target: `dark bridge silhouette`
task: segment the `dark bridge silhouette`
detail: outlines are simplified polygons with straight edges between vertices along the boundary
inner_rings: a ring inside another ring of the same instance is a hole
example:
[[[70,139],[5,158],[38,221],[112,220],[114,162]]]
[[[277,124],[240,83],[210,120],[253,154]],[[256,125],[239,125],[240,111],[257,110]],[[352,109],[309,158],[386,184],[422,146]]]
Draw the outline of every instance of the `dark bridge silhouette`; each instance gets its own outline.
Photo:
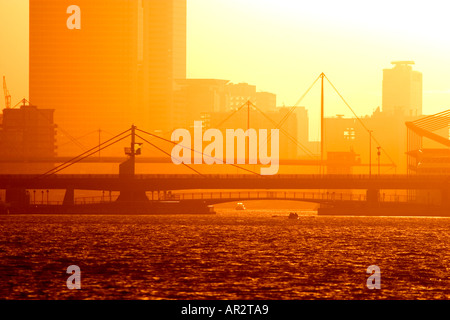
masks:
[[[211,174],[207,175],[175,174],[162,174],[136,175],[132,177],[124,177],[120,175],[103,174],[75,175],[65,175],[61,174],[43,177],[38,175],[0,175],[0,188],[55,189],[65,189],[69,186],[74,189],[95,190],[109,190],[118,191],[123,190],[124,186],[143,191],[205,189],[362,189],[366,190],[375,189],[396,189],[409,190],[432,189],[444,191],[450,189],[450,176],[432,176],[382,175],[378,176],[358,175],[315,175],[293,174],[282,174],[271,176],[262,176],[246,174]]]
[[[158,201],[162,198],[153,199],[153,191],[164,194],[163,200],[175,200],[187,203],[196,203],[211,204],[244,200],[289,200],[320,203],[327,206],[322,209],[322,213],[326,212],[328,207],[333,209],[334,215],[341,208],[347,215],[350,209],[360,208],[365,213],[370,214],[373,210],[388,209],[397,213],[425,215],[428,211],[431,215],[449,215],[450,207],[450,176],[434,176],[426,177],[422,176],[392,175],[371,176],[365,175],[304,175],[298,174],[286,175],[262,176],[249,174],[235,175],[174,175],[167,174],[161,175],[100,175],[52,175],[43,177],[36,175],[0,175],[0,188],[8,190],[43,189],[66,189],[66,195],[63,201],[67,204],[75,204],[74,190],[91,190],[118,191],[126,197],[122,201]],[[412,197],[400,201],[392,198],[386,199],[381,195],[380,190],[431,190],[440,194],[440,203],[432,204],[427,202],[419,203]],[[360,194],[356,195],[349,192],[334,192],[338,190],[359,190]],[[179,190],[203,190],[199,192],[180,193]],[[287,191],[281,192],[272,190],[310,190],[309,192]],[[215,191],[224,189],[239,190],[239,192],[225,192]],[[146,196],[147,192],[152,192],[152,197]],[[171,197],[166,196],[171,193]]]
[[[247,199],[251,200],[250,190],[315,190],[312,197],[284,197],[284,200],[292,200],[317,202],[327,206],[322,208],[322,213],[343,214],[348,213],[349,209],[360,214],[375,214],[381,210],[388,214],[401,214],[450,215],[450,176],[437,175],[433,176],[413,175],[340,175],[325,174],[315,175],[293,174],[281,174],[269,176],[263,176],[244,168],[245,174],[202,174],[189,166],[188,167],[197,174],[159,174],[143,175],[135,174],[136,155],[140,155],[140,143],[136,143],[136,137],[154,146],[150,142],[135,132],[161,138],[132,126],[131,128],[97,146],[41,175],[0,175],[0,189],[6,189],[6,202],[30,203],[25,190],[36,189],[66,189],[63,205],[70,206],[75,204],[74,190],[120,191],[120,195],[116,202],[124,204],[155,202],[147,197],[146,193],[156,191],[166,193],[182,190],[248,190],[248,197],[208,198],[193,199],[171,199],[180,203],[200,203],[204,204]],[[125,149],[129,159],[120,164],[118,175],[95,174],[91,175],[73,175],[59,174],[60,171],[89,157],[99,151],[128,137],[132,137],[130,147]],[[418,202],[412,195],[406,202],[387,202],[380,194],[380,190],[409,190],[411,195],[418,191],[431,191],[439,196],[439,202]],[[364,194],[363,198],[350,200],[337,197],[334,190],[358,190]],[[265,200],[281,200],[279,196],[273,197],[266,194]]]

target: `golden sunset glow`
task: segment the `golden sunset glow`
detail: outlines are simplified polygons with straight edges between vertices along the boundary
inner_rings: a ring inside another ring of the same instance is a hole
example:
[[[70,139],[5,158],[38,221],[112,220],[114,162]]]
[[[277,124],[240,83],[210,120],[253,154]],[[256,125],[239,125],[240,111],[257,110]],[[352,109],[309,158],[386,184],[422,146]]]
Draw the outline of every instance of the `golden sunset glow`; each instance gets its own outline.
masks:
[[[444,1],[429,1],[424,3],[401,1],[293,1],[285,0],[274,1],[248,0],[189,0],[187,22],[187,76],[191,78],[209,78],[226,79],[235,83],[242,82],[253,83],[259,90],[276,93],[278,105],[293,105],[320,72],[325,72],[340,90],[359,115],[371,114],[374,109],[381,104],[381,91],[382,69],[389,67],[391,60],[413,60],[424,75],[424,113],[431,114],[450,104],[450,81],[440,77],[450,72],[450,66],[446,60],[450,53],[449,37],[450,23],[446,15],[448,4]],[[0,8],[2,14],[0,39],[2,44],[0,55],[0,71],[7,77],[8,85],[14,102],[29,96],[26,78],[28,74],[28,0],[0,0]],[[318,93],[309,95],[302,104],[309,108],[312,128],[318,121]],[[349,114],[347,109],[330,92],[325,115]],[[317,131],[312,129],[310,134],[318,138]]]
[[[287,319],[308,314],[303,303],[278,306],[276,300],[432,300],[449,299],[450,181],[450,22],[447,1],[275,0],[0,0],[0,75],[3,89],[0,105],[0,300],[172,300],[143,305],[147,316],[171,319],[236,317]],[[314,315],[321,317],[322,310],[328,309],[336,316],[336,304],[327,309],[314,306]],[[114,313],[127,305],[102,306]],[[129,318],[136,304],[123,313]],[[12,303],[15,315],[23,309]],[[345,305],[345,315],[354,306]],[[36,313],[36,304],[27,309]]]

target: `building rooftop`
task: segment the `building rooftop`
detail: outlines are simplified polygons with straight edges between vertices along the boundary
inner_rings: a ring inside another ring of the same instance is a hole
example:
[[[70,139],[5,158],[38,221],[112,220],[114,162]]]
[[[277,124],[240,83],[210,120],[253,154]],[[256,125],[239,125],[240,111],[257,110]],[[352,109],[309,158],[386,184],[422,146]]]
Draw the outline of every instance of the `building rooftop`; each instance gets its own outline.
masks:
[[[398,65],[402,64],[403,65],[410,65],[410,64],[414,65],[416,63],[413,61],[392,61],[391,64]]]

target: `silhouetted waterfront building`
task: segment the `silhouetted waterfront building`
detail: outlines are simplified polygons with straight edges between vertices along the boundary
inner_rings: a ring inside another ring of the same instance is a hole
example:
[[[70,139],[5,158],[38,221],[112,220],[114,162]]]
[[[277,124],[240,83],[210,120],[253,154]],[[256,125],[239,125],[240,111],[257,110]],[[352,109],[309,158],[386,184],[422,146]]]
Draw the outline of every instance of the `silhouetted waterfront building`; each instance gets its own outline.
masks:
[[[256,86],[244,83],[234,84],[228,80],[218,79],[176,79],[176,92],[175,97],[176,109],[180,111],[174,117],[174,122],[179,127],[191,126],[195,120],[200,120],[209,121],[205,114],[212,113],[222,113],[226,114],[229,111],[235,111],[240,108],[247,110],[247,103],[249,100],[254,110],[255,106],[262,112],[276,112],[276,94],[265,92],[256,92]]]
[[[405,121],[415,121],[418,117],[411,117],[400,115],[395,116],[385,112],[381,112],[378,108],[372,115],[361,118],[364,127],[357,118],[347,118],[341,115],[331,118],[325,118],[325,146],[326,152],[354,152],[360,155],[361,163],[364,166],[354,167],[354,173],[368,174],[370,161],[372,165],[372,174],[378,173],[378,144],[375,142],[378,141],[383,149],[380,156],[380,172],[383,174],[406,173],[406,138]],[[372,131],[372,135],[376,140],[372,139],[372,143],[370,143],[370,135],[366,128]]]
[[[56,155],[56,126],[53,121],[54,113],[54,109],[40,109],[34,106],[24,104],[20,108],[14,109],[3,109],[3,113],[0,131],[0,155],[1,161],[0,163],[1,173],[42,173],[54,167],[51,161]],[[41,163],[35,161],[42,158],[45,162]]]
[[[314,143],[309,142],[309,119],[308,110],[303,106],[296,107],[294,112],[296,116],[297,122],[297,138],[296,136],[297,141],[304,145],[305,151],[298,150],[298,156],[303,156],[307,153],[311,153],[314,154],[315,152]]]
[[[406,124],[407,130],[407,145],[408,167],[408,174],[413,175],[417,174],[422,175],[450,175],[450,144],[449,136],[450,124],[450,109],[437,114],[418,118],[414,121],[408,121]]]
[[[418,116],[422,115],[422,73],[413,70],[411,65],[415,63],[412,61],[393,61],[394,67],[391,69],[384,69],[383,72],[382,95],[382,110],[383,112],[392,116]]]
[[[345,152],[328,152],[327,157],[327,167],[326,174],[344,174],[346,175],[354,173],[354,167],[359,165],[361,162],[358,154],[357,154],[353,150]]]
[[[177,85],[176,98],[176,103],[178,104],[179,114],[176,123],[179,127],[192,126],[194,121],[202,120],[202,114],[213,112],[224,112],[228,109],[230,101],[230,93],[227,84],[230,80],[212,79],[180,79],[175,81]]]
[[[383,69],[382,98],[382,110],[378,107],[371,116],[360,117],[360,121],[356,118],[346,118],[342,115],[324,119],[325,127],[325,150],[328,154],[338,152],[354,152],[360,155],[361,166],[355,169],[355,173],[373,174],[382,173],[407,173],[407,160],[406,156],[407,148],[407,137],[405,127],[405,122],[417,120],[422,113],[422,73],[412,70],[413,61],[395,61],[392,69]]]
[[[450,147],[449,133],[450,125],[450,109],[437,114],[424,117],[406,123],[407,131],[407,139],[408,175],[433,176],[450,175],[450,152],[448,148]],[[417,190],[409,193],[410,197],[414,197],[418,201],[424,203],[442,204],[443,202],[450,208],[450,193],[440,190]]]
[[[251,85],[247,83],[237,83],[239,84],[230,83],[228,86],[230,94],[230,109],[235,110],[242,106],[248,101],[250,101],[255,104],[257,103],[257,98],[256,87],[255,85]]]
[[[270,111],[274,111],[277,106],[277,98],[276,94],[268,92],[256,92],[256,103],[255,103],[262,111],[266,112]]]

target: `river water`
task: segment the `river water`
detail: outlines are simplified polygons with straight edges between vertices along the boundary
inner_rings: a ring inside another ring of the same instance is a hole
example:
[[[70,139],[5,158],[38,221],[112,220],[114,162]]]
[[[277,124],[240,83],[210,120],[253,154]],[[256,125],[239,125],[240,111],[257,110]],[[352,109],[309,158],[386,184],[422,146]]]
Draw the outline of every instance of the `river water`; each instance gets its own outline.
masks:
[[[246,211],[222,210],[215,215],[117,216],[80,215],[0,216],[0,299],[213,299],[262,299],[273,300],[334,299],[450,299],[450,218],[410,217],[339,217],[319,216],[311,212],[300,213],[299,220],[287,220],[288,211],[272,211],[268,210]],[[66,285],[67,269],[72,264],[81,268],[81,290],[69,290]],[[365,284],[369,275],[366,271],[373,264],[381,269],[381,289],[369,290]]]

